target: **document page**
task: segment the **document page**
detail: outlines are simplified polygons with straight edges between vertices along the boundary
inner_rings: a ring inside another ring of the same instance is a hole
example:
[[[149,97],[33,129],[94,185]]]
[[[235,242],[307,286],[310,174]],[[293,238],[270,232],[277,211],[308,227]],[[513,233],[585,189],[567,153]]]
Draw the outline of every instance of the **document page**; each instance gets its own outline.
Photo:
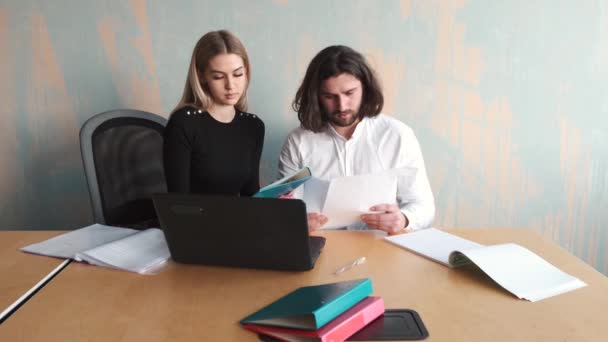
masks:
[[[66,233],[41,242],[32,244],[22,248],[21,251],[36,254],[64,258],[73,258],[76,253],[96,247],[113,241],[118,240],[138,232],[138,230],[116,227],[107,226],[99,224],[95,224]]]
[[[305,202],[307,211],[309,213],[321,213],[325,202],[330,182],[325,180],[320,179],[315,177],[311,177],[304,185],[304,189],[303,196],[302,200]]]
[[[461,252],[501,286],[518,297],[532,301],[536,301],[586,286],[584,282],[562,271],[536,254],[517,244],[510,243],[506,244],[494,245],[478,249],[474,249]]]
[[[162,230],[155,228],[151,228],[144,231],[141,231],[126,238],[109,243],[81,253],[77,253],[76,260],[83,260],[95,265],[110,267],[140,273],[151,273],[167,261],[170,257],[170,253]]]
[[[425,257],[429,258],[446,266],[451,267],[456,267],[469,262],[450,264],[449,260],[450,254],[455,250],[459,250],[463,251],[483,247],[484,246],[475,242],[447,233],[435,228],[429,228],[404,234],[389,236],[385,237],[385,240],[406,249]]]
[[[396,203],[397,183],[397,176],[384,173],[382,174],[372,174],[335,178],[330,182],[322,212],[329,219],[327,223],[323,228],[337,228],[344,227],[361,222],[360,216],[365,213],[369,213],[372,206],[385,203]]]

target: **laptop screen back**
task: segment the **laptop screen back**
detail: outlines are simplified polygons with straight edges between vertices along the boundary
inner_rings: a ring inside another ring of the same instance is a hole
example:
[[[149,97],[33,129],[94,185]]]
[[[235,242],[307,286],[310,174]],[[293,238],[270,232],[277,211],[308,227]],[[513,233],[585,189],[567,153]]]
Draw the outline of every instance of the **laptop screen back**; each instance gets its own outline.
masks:
[[[297,200],[273,199],[209,195],[159,194],[153,196],[154,204],[173,259],[178,262],[199,264],[300,271],[311,269],[314,265],[310,252],[306,210],[304,202]]]

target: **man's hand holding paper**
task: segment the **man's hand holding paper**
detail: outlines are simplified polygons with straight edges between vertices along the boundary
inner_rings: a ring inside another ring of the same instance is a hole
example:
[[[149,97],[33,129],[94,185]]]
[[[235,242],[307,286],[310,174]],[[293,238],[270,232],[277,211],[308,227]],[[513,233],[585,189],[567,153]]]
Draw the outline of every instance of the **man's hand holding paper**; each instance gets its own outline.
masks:
[[[403,176],[404,170],[392,170],[378,173],[334,178],[331,182],[312,178],[304,187],[304,194],[303,198],[306,203],[309,213],[320,213],[328,217],[328,222],[321,227],[327,229],[344,227],[364,223],[371,228],[394,232],[402,229],[407,225],[407,220],[396,203],[398,178]]]
[[[325,215],[317,213],[308,213],[307,216],[309,233],[319,230],[324,225],[327,223],[328,219]]]
[[[407,218],[396,204],[382,204],[371,207],[370,209],[375,213],[361,215],[361,220],[371,228],[382,230],[390,234],[394,234],[404,229],[409,223]]]

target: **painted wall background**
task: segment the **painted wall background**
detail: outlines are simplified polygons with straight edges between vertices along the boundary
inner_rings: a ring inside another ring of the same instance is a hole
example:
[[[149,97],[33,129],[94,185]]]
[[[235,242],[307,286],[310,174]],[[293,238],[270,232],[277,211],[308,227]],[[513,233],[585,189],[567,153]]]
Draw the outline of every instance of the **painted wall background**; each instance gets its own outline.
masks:
[[[85,120],[99,112],[117,108],[134,108],[168,115],[181,95],[191,51],[197,39],[207,31],[226,28],[239,35],[249,50],[254,73],[250,89],[250,110],[264,118],[267,130],[262,166],[262,185],[275,177],[278,152],[288,131],[298,124],[290,105],[308,62],[321,49],[332,44],[346,44],[364,53],[377,69],[385,89],[387,111],[413,127],[421,143],[437,205],[436,227],[518,227],[536,230],[549,237],[602,272],[608,274],[608,98],[608,3],[602,0],[566,1],[542,0],[533,1],[429,0],[376,1],[248,0],[235,1],[71,0],[39,1],[3,0],[0,5],[0,229],[73,229],[93,222],[79,151],[78,130]]]

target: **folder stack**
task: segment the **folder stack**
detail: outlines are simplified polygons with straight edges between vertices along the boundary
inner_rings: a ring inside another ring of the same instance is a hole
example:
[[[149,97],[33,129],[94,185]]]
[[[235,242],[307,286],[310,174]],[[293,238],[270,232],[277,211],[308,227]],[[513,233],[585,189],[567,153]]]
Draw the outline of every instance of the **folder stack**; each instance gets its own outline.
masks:
[[[327,342],[344,341],[383,314],[385,310],[383,299],[379,297],[370,296],[373,290],[371,280],[368,278],[304,287],[299,288],[243,319],[240,322],[245,329],[283,341],[318,341]]]

